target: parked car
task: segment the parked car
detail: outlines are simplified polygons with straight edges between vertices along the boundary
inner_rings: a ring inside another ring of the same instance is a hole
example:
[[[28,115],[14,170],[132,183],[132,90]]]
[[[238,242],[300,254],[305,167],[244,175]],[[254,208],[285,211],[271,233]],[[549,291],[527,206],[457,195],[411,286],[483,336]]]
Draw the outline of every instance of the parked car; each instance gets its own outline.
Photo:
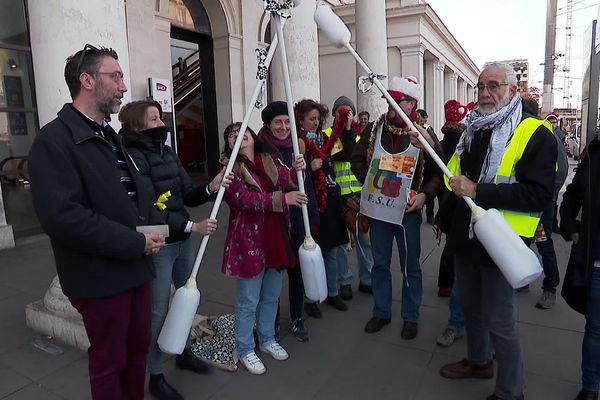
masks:
[[[574,131],[569,134],[566,140],[566,150],[568,157],[572,157],[576,160],[578,160],[580,155],[581,126],[577,126]]]

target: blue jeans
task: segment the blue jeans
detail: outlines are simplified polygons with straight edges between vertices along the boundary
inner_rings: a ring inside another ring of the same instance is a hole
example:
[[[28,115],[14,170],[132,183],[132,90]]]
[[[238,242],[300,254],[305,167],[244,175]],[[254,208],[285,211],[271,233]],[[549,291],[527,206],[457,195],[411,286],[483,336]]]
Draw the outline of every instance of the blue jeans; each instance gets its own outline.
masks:
[[[340,285],[348,285],[352,283],[353,276],[349,267],[347,251],[345,245],[341,245],[322,252],[323,256],[327,282],[328,296],[338,296],[338,281]]]
[[[595,392],[599,391],[600,387],[600,292],[600,268],[594,267],[592,275],[586,314],[586,323],[584,337],[582,347],[582,387],[587,390]]]
[[[171,291],[171,283],[172,281],[176,289],[184,285],[189,277],[193,268],[194,256],[191,241],[189,239],[182,241],[165,245],[158,253],[152,256],[153,265],[156,276],[151,284],[152,288],[152,333],[148,357],[148,369],[149,373],[154,375],[163,373],[162,362],[162,352],[158,346],[157,341],[168,311]],[[190,344],[189,338],[185,348],[188,348]]]
[[[454,329],[458,333],[464,333],[465,328],[464,323],[464,316],[461,309],[459,299],[458,288],[458,284],[456,284],[456,277],[454,283],[452,287],[449,304],[449,308],[450,314],[448,322],[448,326]]]
[[[393,224],[370,218],[370,237],[372,245],[374,264],[371,274],[374,304],[373,317],[391,319],[392,289],[392,278],[390,268],[392,253],[392,245],[395,238],[404,277],[402,295],[401,316],[404,321],[417,322],[419,318],[419,310],[422,300],[422,274],[420,266],[420,226],[422,221],[421,212],[407,213],[403,219],[403,226]]]
[[[275,330],[274,325],[278,307],[278,303],[282,288],[282,273],[273,268],[266,268],[257,276],[253,278],[238,278],[237,283],[235,313],[235,331],[236,345],[239,356],[242,357],[254,351],[255,345],[253,334],[254,325],[256,320],[258,336],[260,345],[267,345],[275,341]]]
[[[369,232],[364,233],[359,233],[357,238],[356,233],[352,233],[353,239],[357,245],[354,250],[356,254],[358,265],[359,281],[364,285],[371,286],[371,270],[373,266],[373,260],[372,249]]]
[[[523,394],[524,384],[524,376],[522,354],[514,316],[514,290],[496,266],[489,266],[479,265],[466,258],[456,256],[454,263],[460,302],[465,319],[465,325],[467,336],[468,360],[475,364],[484,364],[491,361],[491,343],[495,351],[498,367],[496,385],[494,394],[498,397],[504,399],[513,399]]]
[[[552,238],[552,227],[554,216],[554,199],[550,203],[542,213],[540,221],[543,224],[546,240],[541,242],[536,242],[537,249],[541,257],[544,274],[544,278],[542,284],[542,290],[555,293],[560,280],[560,276]]]

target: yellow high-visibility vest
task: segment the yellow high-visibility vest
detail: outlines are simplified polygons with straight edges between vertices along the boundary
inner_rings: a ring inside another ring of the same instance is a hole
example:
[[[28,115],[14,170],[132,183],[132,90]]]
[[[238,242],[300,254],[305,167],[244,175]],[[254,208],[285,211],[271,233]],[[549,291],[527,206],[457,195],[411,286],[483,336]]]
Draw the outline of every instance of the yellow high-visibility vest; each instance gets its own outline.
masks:
[[[540,120],[533,118],[525,118],[517,127],[514,132],[512,139],[504,153],[494,180],[494,184],[507,183],[513,183],[517,182],[515,175],[515,167],[517,163],[521,158],[526,147],[533,133],[543,124],[548,129],[548,133],[552,134],[552,128],[549,122],[545,120]],[[511,210],[499,210],[512,228],[521,236],[527,238],[533,237],[540,220],[541,213],[537,212],[522,212]],[[461,175],[460,166],[460,157],[456,151],[446,166],[456,176]],[[452,190],[449,184],[449,179],[444,175],[444,179],[447,189]]]
[[[361,192],[362,186],[351,170],[351,163],[348,161],[333,161],[333,167],[336,177],[336,182],[340,187],[342,196]],[[334,146],[334,150],[337,148],[341,150],[343,146],[341,141],[338,137]],[[332,128],[328,128],[323,131],[329,138],[331,136]],[[356,135],[356,142],[360,141],[360,136]]]

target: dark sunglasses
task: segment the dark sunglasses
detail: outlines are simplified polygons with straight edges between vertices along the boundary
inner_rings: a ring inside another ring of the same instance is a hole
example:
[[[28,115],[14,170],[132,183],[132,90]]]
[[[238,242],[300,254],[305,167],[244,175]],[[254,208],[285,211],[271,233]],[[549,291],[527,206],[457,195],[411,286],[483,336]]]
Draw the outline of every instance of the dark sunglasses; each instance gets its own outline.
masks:
[[[81,72],[80,69],[87,53],[90,52],[97,52],[101,50],[92,45],[88,44],[86,44],[80,54],[77,65],[77,69],[76,70],[78,73]]]

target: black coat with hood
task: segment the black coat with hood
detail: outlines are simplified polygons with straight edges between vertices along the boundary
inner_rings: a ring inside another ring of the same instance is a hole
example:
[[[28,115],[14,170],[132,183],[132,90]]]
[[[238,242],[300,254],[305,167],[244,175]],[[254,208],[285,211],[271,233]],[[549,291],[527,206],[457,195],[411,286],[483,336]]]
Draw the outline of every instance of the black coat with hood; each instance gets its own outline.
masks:
[[[573,245],[569,262],[563,283],[562,294],[569,305],[580,313],[586,313],[587,295],[589,291],[592,271],[598,250],[598,237],[600,197],[600,186],[594,182],[600,171],[600,140],[594,139],[589,145],[582,158],[571,184],[568,185],[564,194],[560,209],[560,231],[565,240],[571,241],[573,233],[578,233],[579,237],[578,243]]]
[[[167,244],[186,240],[191,234],[184,231],[191,217],[185,207],[194,207],[204,203],[213,197],[206,192],[207,184],[201,185],[195,188],[190,177],[184,169],[177,155],[170,146],[164,145],[167,133],[166,126],[142,131],[138,133],[124,128],[120,131],[123,141],[138,169],[145,185],[151,187],[154,194],[154,202],[161,195],[168,191],[172,194],[164,204],[166,208],[163,212],[165,220],[169,227],[170,236],[166,240]]]

